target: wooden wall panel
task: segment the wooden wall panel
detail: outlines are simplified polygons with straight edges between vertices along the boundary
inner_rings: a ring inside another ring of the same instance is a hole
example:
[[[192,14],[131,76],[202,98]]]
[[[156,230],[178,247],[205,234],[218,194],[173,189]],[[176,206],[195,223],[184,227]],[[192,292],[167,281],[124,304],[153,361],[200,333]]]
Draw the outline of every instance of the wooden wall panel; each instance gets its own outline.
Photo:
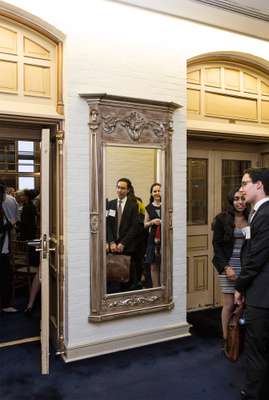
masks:
[[[17,34],[15,31],[5,28],[7,27],[0,26],[0,52],[10,54],[16,54],[17,52]]]
[[[193,112],[199,114],[200,112],[200,92],[199,90],[187,89],[187,107],[188,111]]]
[[[36,65],[24,64],[24,94],[26,95],[44,97],[50,97],[50,68]]]
[[[216,87],[220,87],[221,85],[221,70],[218,66],[218,68],[213,68],[209,67],[211,68],[205,68],[204,73],[204,81],[205,85],[210,86]]]
[[[207,92],[205,94],[205,113],[209,116],[216,116],[226,118],[248,120],[253,121],[257,120],[257,99],[248,99],[237,97],[218,94]]]
[[[18,88],[17,85],[17,77],[18,73],[17,68],[17,63],[12,61],[0,60],[0,91],[3,92],[7,92],[16,93]]]
[[[38,58],[47,60],[50,58],[50,54],[49,50],[48,50],[39,44],[30,39],[26,37],[24,37],[24,55],[30,57],[34,58]]]

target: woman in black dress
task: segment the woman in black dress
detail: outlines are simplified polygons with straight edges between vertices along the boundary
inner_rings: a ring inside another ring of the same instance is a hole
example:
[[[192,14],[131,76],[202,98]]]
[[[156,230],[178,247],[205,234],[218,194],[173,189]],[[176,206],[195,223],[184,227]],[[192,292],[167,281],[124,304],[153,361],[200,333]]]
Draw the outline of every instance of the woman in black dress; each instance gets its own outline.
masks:
[[[227,338],[228,322],[234,310],[234,301],[235,281],[240,272],[240,252],[244,237],[243,228],[247,227],[248,213],[248,209],[243,194],[236,188],[227,195],[228,204],[225,210],[216,216],[212,224],[213,232],[213,240],[214,256],[212,261],[219,275],[218,274],[219,285],[223,294],[222,323],[223,336],[224,342]]]
[[[145,263],[150,265],[151,276],[152,280],[152,286],[156,287],[160,286],[160,276],[161,254],[161,185],[158,183],[154,183],[150,189],[150,203],[146,207],[144,225],[149,231],[147,246],[146,252]]]

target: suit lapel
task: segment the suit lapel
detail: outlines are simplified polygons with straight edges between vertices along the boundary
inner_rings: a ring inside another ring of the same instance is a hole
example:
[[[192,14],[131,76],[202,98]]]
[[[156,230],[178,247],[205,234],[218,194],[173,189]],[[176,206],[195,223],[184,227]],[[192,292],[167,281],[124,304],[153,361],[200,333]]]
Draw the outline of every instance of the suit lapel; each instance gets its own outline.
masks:
[[[263,208],[267,207],[268,205],[269,207],[269,200],[265,202],[264,202],[258,209],[254,214],[252,219],[250,225],[252,225],[254,220],[256,219],[257,215],[259,215],[259,214]]]

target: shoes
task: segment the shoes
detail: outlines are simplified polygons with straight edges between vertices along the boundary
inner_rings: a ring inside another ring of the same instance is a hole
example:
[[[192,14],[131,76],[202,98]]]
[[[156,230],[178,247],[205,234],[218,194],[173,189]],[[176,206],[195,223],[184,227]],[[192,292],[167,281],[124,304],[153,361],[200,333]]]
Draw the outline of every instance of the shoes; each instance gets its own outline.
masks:
[[[31,317],[33,312],[33,311],[32,307],[27,307],[24,311],[24,315],[27,317]]]
[[[241,390],[240,392],[241,400],[248,400],[249,397],[247,395],[245,391],[246,390]]]
[[[3,308],[2,311],[8,313],[15,313],[19,311],[15,308],[10,306],[10,307]]]

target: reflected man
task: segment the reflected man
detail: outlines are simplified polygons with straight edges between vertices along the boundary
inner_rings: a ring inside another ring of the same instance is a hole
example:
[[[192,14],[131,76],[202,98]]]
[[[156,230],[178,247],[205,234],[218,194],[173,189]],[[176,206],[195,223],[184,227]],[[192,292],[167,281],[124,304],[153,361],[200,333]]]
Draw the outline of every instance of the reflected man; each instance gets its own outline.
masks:
[[[120,253],[133,256],[136,246],[136,238],[138,230],[138,209],[137,202],[128,197],[129,192],[132,185],[129,179],[125,178],[121,178],[117,182],[116,188],[117,198],[108,202],[107,211],[107,249],[112,253]],[[136,285],[136,280],[135,271],[131,264],[131,280],[130,285]],[[133,290],[133,287],[129,288]]]

